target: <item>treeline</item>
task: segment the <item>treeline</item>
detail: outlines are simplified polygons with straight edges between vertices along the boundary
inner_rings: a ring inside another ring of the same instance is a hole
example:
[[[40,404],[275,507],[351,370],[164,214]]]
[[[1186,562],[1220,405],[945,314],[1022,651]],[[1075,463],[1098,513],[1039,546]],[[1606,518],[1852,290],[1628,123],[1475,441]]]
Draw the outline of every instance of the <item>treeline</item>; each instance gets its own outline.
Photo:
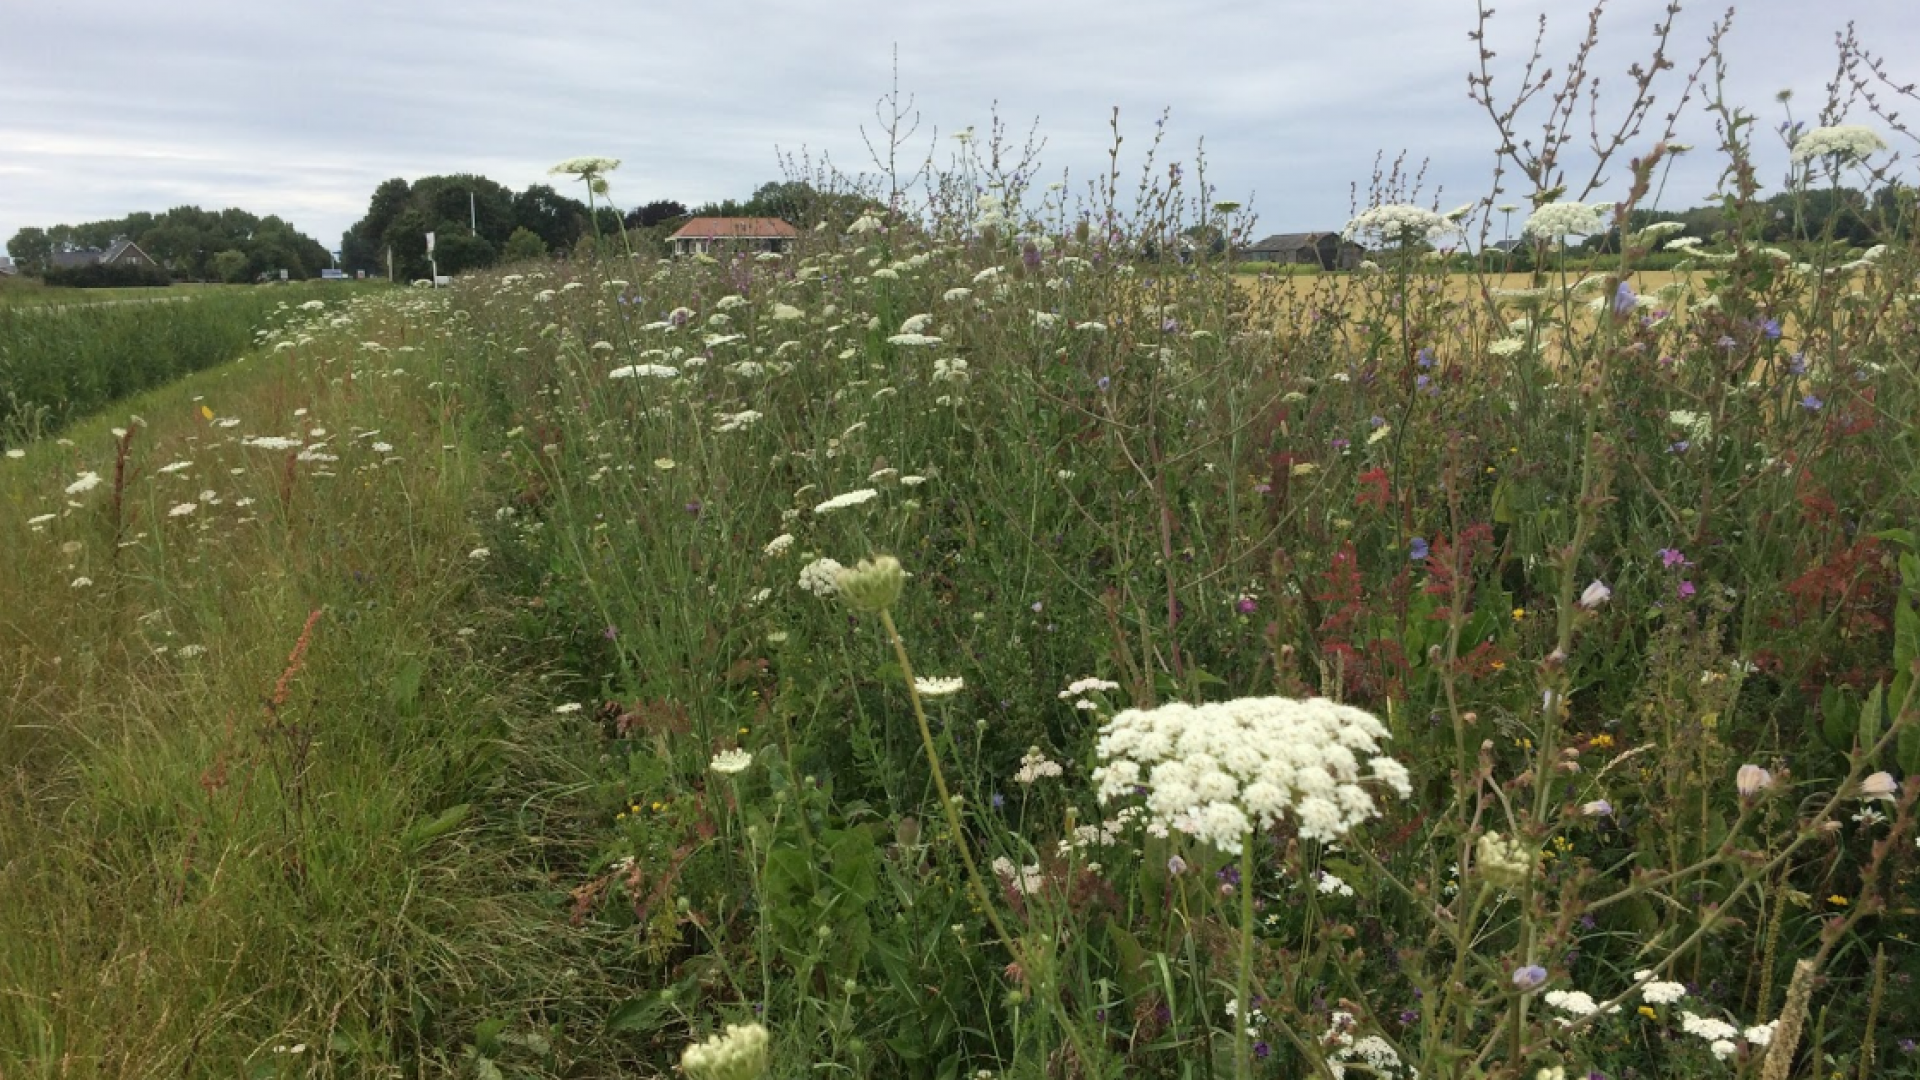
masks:
[[[634,251],[649,255],[668,254],[667,238],[694,216],[776,217],[804,229],[823,219],[852,218],[867,202],[860,197],[820,191],[801,181],[763,183],[748,200],[711,202],[691,209],[676,199],[656,199],[624,212],[603,204],[593,207],[542,183],[517,192],[483,176],[469,174],[428,175],[410,183],[403,178],[388,179],[374,190],[367,214],[344,234],[341,250],[344,269],[385,277],[391,255],[393,275],[404,280],[425,278],[435,269],[445,275],[534,258],[568,255],[592,247],[598,237],[618,246],[623,239]],[[426,237],[430,231],[435,238],[431,262],[427,254]]]
[[[332,263],[328,249],[275,214],[261,217],[237,208],[214,211],[184,205],[161,213],[138,212],[125,217],[77,224],[22,228],[7,243],[7,252],[25,273],[46,276],[55,251],[107,249],[118,239],[128,238],[161,264],[173,280],[248,282],[264,275],[276,277],[282,269],[293,279],[313,278]]]

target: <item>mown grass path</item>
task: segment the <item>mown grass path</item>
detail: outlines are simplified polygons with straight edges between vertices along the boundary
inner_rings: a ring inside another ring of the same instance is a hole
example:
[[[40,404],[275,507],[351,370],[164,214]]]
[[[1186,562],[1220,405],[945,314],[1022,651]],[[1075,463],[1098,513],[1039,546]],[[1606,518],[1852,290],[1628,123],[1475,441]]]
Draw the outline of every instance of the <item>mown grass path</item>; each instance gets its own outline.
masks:
[[[572,1061],[616,994],[596,956],[615,955],[564,922],[572,763],[573,721],[540,702],[541,622],[488,598],[487,561],[469,513],[486,483],[481,437],[420,328],[435,301],[395,295],[317,310],[245,360],[186,377],[0,462],[0,682],[0,1070],[5,1077],[447,1075],[496,1056],[537,1073],[596,1074]]]

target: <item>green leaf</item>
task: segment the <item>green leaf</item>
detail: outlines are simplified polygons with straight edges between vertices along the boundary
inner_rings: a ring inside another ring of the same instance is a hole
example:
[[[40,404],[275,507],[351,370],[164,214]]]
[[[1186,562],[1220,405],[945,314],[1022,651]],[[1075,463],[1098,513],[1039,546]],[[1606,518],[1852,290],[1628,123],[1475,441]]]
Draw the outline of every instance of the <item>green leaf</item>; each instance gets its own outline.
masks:
[[[1844,692],[1836,685],[1829,684],[1822,690],[1820,731],[1830,745],[1836,751],[1845,752],[1851,749],[1853,735],[1855,731],[1855,718],[1850,702]]]
[[[1903,773],[1910,777],[1920,772],[1920,725],[1910,725],[1901,732],[1896,751],[1896,761]]]
[[[416,822],[402,835],[401,842],[403,849],[413,853],[422,849],[434,840],[451,832],[462,823],[470,810],[471,803],[462,803],[449,808],[432,818]]]
[[[1908,597],[1902,596],[1895,606],[1894,666],[1896,671],[1909,672],[1916,656],[1920,656],[1920,611],[1917,611]]]
[[[1860,710],[1858,723],[1859,745],[1863,748],[1870,748],[1877,742],[1882,731],[1883,699],[1884,687],[1877,681]]]
[[[609,1016],[605,1026],[608,1032],[650,1032],[659,1028],[663,1019],[669,1014],[672,1000],[664,994],[654,993],[628,999],[615,1008]]]

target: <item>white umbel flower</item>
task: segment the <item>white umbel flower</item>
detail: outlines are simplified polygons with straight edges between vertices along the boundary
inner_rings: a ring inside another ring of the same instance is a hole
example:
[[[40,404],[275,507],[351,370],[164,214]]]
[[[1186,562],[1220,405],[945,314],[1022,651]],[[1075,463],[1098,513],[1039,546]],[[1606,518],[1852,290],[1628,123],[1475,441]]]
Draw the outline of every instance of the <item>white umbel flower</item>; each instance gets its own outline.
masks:
[[[683,1071],[693,1080],[758,1080],[767,1071],[769,1035],[765,1027],[757,1023],[745,1025],[728,1025],[724,1033],[689,1047],[684,1053],[681,1064]]]
[[[1102,803],[1145,789],[1149,826],[1192,835],[1229,854],[1239,854],[1246,832],[1292,815],[1305,838],[1332,841],[1378,812],[1368,786],[1386,786],[1404,799],[1412,793],[1406,768],[1379,750],[1387,728],[1369,712],[1323,699],[1297,700],[1276,697],[1248,698],[1197,706],[1175,703],[1151,709],[1125,709],[1102,726],[1095,752],[1104,763],[1092,773]],[[1360,755],[1366,755],[1371,777],[1362,776]]]
[[[845,568],[834,559],[822,557],[811,562],[801,569],[798,578],[799,586],[818,597],[827,598],[835,596],[839,591],[838,578]]]
[[[1822,157],[1833,156],[1857,160],[1877,151],[1887,149],[1887,144],[1877,132],[1862,125],[1838,125],[1813,129],[1800,137],[1793,145],[1790,156],[1793,163],[1798,164]]]
[[[821,515],[862,504],[876,497],[879,493],[873,488],[865,488],[848,492],[829,499],[815,506],[814,514]]]
[[[752,765],[753,755],[744,749],[734,749],[714,754],[710,762],[710,768],[713,772],[723,775],[737,775]]]
[[[921,677],[915,676],[914,685],[919,695],[924,698],[949,696],[960,692],[964,687],[964,677]]]
[[[1388,204],[1370,208],[1350,220],[1342,234],[1349,240],[1370,236],[1390,244],[1413,240],[1435,240],[1454,230],[1455,226],[1443,215],[1421,207],[1402,204]]]
[[[1571,202],[1555,202],[1537,208],[1529,218],[1523,229],[1524,234],[1545,239],[1559,239],[1571,235],[1587,236],[1605,232],[1607,227],[1603,216],[1613,208],[1609,203],[1586,204]]]

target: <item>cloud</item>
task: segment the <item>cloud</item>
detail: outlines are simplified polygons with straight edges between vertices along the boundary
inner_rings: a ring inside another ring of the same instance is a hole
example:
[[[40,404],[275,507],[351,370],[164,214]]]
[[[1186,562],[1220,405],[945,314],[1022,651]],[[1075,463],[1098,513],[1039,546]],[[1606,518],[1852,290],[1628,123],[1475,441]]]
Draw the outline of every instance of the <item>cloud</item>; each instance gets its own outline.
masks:
[[[1217,0],[980,1],[967,5],[724,1],[610,7],[581,0],[293,4],[205,0],[186,6],[117,1],[21,6],[0,42],[0,237],[24,226],[90,220],[187,203],[279,214],[332,247],[386,177],[475,171],[516,188],[545,181],[549,163],[583,153],[625,158],[613,191],[620,203],[741,197],[781,173],[775,147],[826,155],[844,168],[868,168],[875,101],[892,86],[894,60],[921,124],[902,152],[910,162],[952,149],[942,137],[970,124],[985,132],[996,107],[1018,139],[1038,117],[1045,180],[1067,173],[1076,192],[1107,171],[1112,109],[1119,107],[1124,190],[1131,191],[1148,144],[1163,136],[1162,156],[1189,159],[1204,136],[1209,181],[1224,199],[1256,194],[1263,227],[1278,230],[1339,226],[1356,185],[1363,199],[1379,153],[1427,163],[1420,197],[1453,205],[1487,193],[1496,130],[1466,92],[1476,58],[1471,9],[1425,0],[1221,2]],[[1832,66],[1830,13],[1795,0],[1759,0],[1741,10],[1728,45],[1736,101],[1762,118],[1759,138],[1782,116],[1772,92],[1792,86],[1797,118],[1817,113]],[[1551,16],[1542,49],[1558,73],[1585,29],[1584,13],[1547,0],[1503,2],[1488,38],[1498,95],[1516,89],[1541,11]],[[1616,116],[1628,96],[1622,71],[1647,52],[1666,0],[1620,0],[1607,11],[1593,73],[1602,76],[1602,111]],[[1920,10],[1877,4],[1861,25],[1869,46],[1895,60],[1920,53]],[[1717,10],[1682,13],[1664,98],[1629,148],[1649,146]],[[1669,178],[1669,205],[1694,205],[1709,194],[1718,168],[1701,152]],[[1705,148],[1716,142],[1696,90],[1681,137]],[[1767,145],[1763,177],[1783,171],[1784,153]]]

